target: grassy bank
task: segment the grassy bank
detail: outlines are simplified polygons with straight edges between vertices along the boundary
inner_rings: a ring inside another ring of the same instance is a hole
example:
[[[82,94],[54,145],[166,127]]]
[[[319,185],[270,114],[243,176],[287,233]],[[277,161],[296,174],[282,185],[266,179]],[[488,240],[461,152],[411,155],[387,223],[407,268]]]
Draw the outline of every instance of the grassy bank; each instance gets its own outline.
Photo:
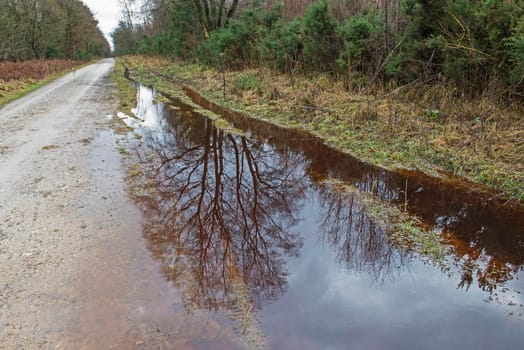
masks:
[[[445,86],[409,87],[382,95],[348,92],[342,82],[335,81],[328,75],[300,76],[288,76],[265,69],[247,69],[222,73],[199,65],[175,63],[163,58],[152,58],[129,56],[123,59],[130,69],[133,78],[176,96],[180,94],[179,88],[166,79],[150,73],[152,71],[191,86],[216,103],[238,110],[282,126],[306,129],[324,139],[327,143],[366,161],[389,169],[400,168],[416,169],[435,175],[447,172],[502,191],[519,200],[524,201],[524,124],[522,106],[498,104],[492,96],[473,101],[457,99]]]
[[[382,201],[377,197],[359,190],[355,187],[333,179],[326,179],[319,180],[320,187],[339,197],[341,201],[352,200],[357,201],[374,225],[387,234],[391,244],[402,250],[408,248],[426,261],[442,268],[447,268],[445,257],[449,252],[450,246],[433,231],[417,218],[395,206]],[[155,188],[151,184],[152,179],[147,177],[148,170],[143,159],[139,161],[133,157],[134,152],[126,152],[123,146],[121,154],[125,156],[127,171],[126,179],[129,186],[131,196],[139,198]],[[110,78],[117,88],[121,111],[133,117],[131,109],[136,106],[136,89],[130,81],[124,77],[124,65],[117,63]],[[170,94],[178,97],[185,103],[195,107],[195,112],[200,110],[181,90],[167,84],[162,80],[156,80],[144,72],[138,77],[149,84],[153,84]],[[215,126],[231,133],[243,133],[239,130],[233,129],[228,122],[211,112],[207,111],[202,111],[206,116],[215,120]],[[118,118],[114,118],[112,127],[115,132],[121,134],[127,134],[131,132],[128,142],[134,143],[137,134],[132,133],[133,129],[128,127]]]
[[[87,63],[83,61],[59,60],[31,60],[20,62],[0,62],[0,106],[7,104],[9,102],[19,98],[60,77]]]

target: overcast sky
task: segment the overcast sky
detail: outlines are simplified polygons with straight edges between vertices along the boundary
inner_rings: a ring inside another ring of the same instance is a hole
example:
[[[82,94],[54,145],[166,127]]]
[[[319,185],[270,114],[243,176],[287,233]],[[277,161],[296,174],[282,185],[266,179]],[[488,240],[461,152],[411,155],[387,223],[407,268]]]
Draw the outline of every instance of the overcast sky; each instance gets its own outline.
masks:
[[[110,34],[116,27],[120,18],[121,12],[118,2],[118,0],[80,0],[83,2],[90,8],[95,17],[99,22],[99,27],[106,36],[108,41],[112,44]]]

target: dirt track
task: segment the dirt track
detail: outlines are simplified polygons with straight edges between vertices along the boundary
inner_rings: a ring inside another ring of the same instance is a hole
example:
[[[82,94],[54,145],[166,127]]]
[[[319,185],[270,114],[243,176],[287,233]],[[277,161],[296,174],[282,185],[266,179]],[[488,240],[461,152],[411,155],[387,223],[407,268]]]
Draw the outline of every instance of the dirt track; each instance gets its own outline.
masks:
[[[0,347],[19,348],[59,347],[81,339],[68,339],[80,325],[79,311],[86,305],[85,300],[95,288],[81,279],[88,274],[86,260],[95,264],[88,269],[103,268],[103,262],[94,260],[103,242],[108,243],[119,229],[117,217],[125,213],[114,210],[125,199],[114,162],[110,134],[106,131],[107,117],[113,111],[106,79],[112,65],[112,61],[104,61],[68,75],[29,95],[0,109],[0,140],[2,151],[0,158],[0,233],[0,273],[1,287]]]
[[[120,157],[115,144],[117,138],[110,130],[110,116],[115,110],[114,90],[107,79],[114,62],[108,59],[76,71],[0,109],[0,349],[46,349],[69,348],[73,349],[140,348],[191,348],[191,334],[199,334],[199,338],[216,337],[217,323],[198,313],[189,315],[179,307],[180,299],[175,291],[162,277],[151,259],[141,236],[140,213],[126,196]]]

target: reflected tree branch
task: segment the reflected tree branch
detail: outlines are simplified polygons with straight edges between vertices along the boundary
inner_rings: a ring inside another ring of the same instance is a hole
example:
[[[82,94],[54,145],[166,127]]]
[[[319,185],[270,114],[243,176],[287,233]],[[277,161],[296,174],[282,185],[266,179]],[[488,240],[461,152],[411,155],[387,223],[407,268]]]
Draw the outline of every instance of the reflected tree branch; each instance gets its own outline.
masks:
[[[164,270],[167,276],[176,283],[186,284],[188,273],[195,280],[191,287],[192,304],[200,307],[213,309],[231,306],[235,299],[230,290],[237,280],[242,280],[250,289],[254,298],[272,300],[282,294],[286,287],[286,272],[283,257],[297,254],[302,241],[289,230],[297,221],[296,216],[305,193],[305,187],[298,178],[302,173],[280,166],[282,162],[291,163],[293,159],[281,159],[278,153],[267,151],[263,142],[252,141],[240,136],[225,135],[223,131],[216,129],[211,121],[203,118],[186,118],[181,114],[170,117],[177,126],[170,135],[160,138],[149,137],[146,141],[161,159],[149,174],[158,190],[158,203],[148,214],[158,247],[153,251],[163,253],[157,256],[166,263]],[[153,232],[146,232],[146,236],[152,236]]]

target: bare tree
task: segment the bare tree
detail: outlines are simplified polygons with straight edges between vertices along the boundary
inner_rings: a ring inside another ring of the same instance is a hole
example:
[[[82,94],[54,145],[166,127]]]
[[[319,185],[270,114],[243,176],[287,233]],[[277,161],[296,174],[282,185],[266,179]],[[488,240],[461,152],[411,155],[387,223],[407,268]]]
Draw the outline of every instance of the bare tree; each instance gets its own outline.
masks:
[[[204,35],[207,39],[211,31],[224,25],[233,17],[238,7],[239,0],[194,0],[195,6],[196,7]]]

